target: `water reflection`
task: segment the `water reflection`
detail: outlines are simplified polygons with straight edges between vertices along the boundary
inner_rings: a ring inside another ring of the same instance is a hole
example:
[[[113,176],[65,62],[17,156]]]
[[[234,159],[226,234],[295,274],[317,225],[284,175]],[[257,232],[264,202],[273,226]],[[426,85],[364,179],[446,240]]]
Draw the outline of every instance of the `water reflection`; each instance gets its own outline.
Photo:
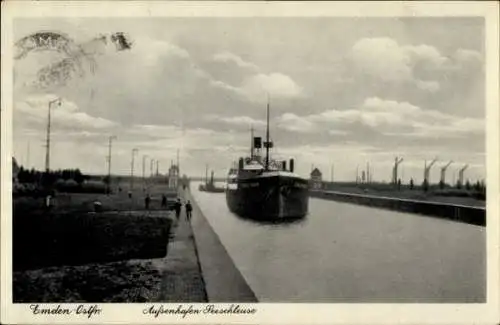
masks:
[[[279,222],[266,222],[240,217],[229,212],[224,197],[218,194],[193,191],[193,197],[236,265],[261,302],[267,302],[485,302],[485,228],[444,220],[311,198],[309,208],[309,215],[302,219]]]
[[[248,224],[251,224],[259,226],[269,226],[275,228],[285,228],[299,225],[304,226],[307,222],[307,217],[294,218],[272,219],[262,219],[257,217],[247,216],[241,216],[235,213],[229,212],[231,215]]]

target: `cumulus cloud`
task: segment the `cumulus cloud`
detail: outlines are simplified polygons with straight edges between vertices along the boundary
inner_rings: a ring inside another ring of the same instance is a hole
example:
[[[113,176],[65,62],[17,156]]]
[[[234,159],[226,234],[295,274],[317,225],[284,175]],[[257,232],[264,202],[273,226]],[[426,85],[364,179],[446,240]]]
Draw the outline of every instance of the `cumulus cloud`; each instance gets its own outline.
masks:
[[[248,127],[249,126],[264,126],[267,124],[263,121],[254,119],[247,116],[237,116],[233,117],[224,117],[220,118],[220,121],[222,121],[226,123],[231,124]]]
[[[385,81],[407,81],[412,79],[412,72],[410,64],[410,58],[401,48],[397,42],[389,38],[366,38],[358,41],[354,44],[351,50],[350,57],[356,68],[363,73],[372,77],[380,78]]]
[[[57,127],[67,129],[86,129],[90,130],[111,128],[117,126],[117,123],[104,118],[92,116],[84,112],[80,111],[78,107],[75,103],[62,98],[61,105],[51,105],[51,123]],[[53,95],[41,95],[39,96],[31,96],[19,101],[15,102],[15,115],[14,119],[15,123],[19,122],[21,125],[25,122],[29,123],[36,128],[39,128],[46,125],[47,121],[48,107],[49,101],[57,97]]]
[[[291,98],[300,97],[303,93],[302,88],[298,85],[295,82],[291,77],[280,73],[273,73],[269,74],[258,74],[246,79],[240,89],[250,98],[266,98],[267,94],[273,97]]]
[[[458,117],[433,110],[426,110],[406,102],[402,102],[381,99],[377,97],[366,98],[357,109],[338,110],[334,109],[315,114],[300,116],[290,113],[283,114],[278,120],[278,127],[293,132],[319,132],[324,129],[335,134],[347,134],[352,125],[356,124],[370,128],[381,134],[390,135],[400,135],[418,137],[461,137],[473,134],[484,134],[484,121],[480,119]]]
[[[476,51],[472,50],[464,49],[458,49],[454,54],[454,58],[457,62],[464,63],[478,63],[482,61],[482,58],[480,53]]]
[[[476,51],[464,49],[459,49],[449,57],[445,56],[436,48],[432,46],[424,44],[416,45],[403,45],[390,38],[384,37],[379,38],[364,38],[357,41],[352,47],[349,53],[348,58],[349,62],[357,75],[368,77],[379,81],[398,84],[399,83],[406,83],[414,85],[421,90],[433,93],[437,92],[441,89],[440,80],[440,75],[447,71],[455,71],[465,69],[469,66],[475,64],[480,64],[482,60],[480,53]]]
[[[252,62],[245,60],[240,56],[231,52],[225,51],[217,53],[212,56],[211,60],[203,62],[202,66],[207,69],[212,78],[211,84],[218,88],[226,90],[238,95],[241,98],[247,101],[261,103],[266,101],[268,95],[274,98],[285,98],[283,99],[295,98],[304,96],[304,90],[290,76],[280,72],[267,72]]]
[[[204,154],[209,156],[212,155],[214,150],[219,151],[224,151],[232,155],[237,151],[244,147],[240,147],[248,142],[248,132],[241,133],[227,130],[216,130],[204,128],[185,128],[175,125],[135,125],[126,130],[122,130],[118,137],[123,141],[133,143],[136,147],[141,149],[145,153],[151,156],[160,157],[164,156],[169,153],[175,153],[177,149],[183,151],[185,155],[195,154],[193,156]],[[228,155],[225,159],[229,159]]]
[[[274,98],[293,98],[302,97],[304,93],[303,89],[289,76],[285,74],[276,72],[267,73],[255,64],[244,60],[239,56],[230,52],[222,52],[214,55],[211,61],[203,63],[212,77],[211,84],[216,87],[229,91],[239,96],[246,101],[262,103],[266,101],[268,95]]]
[[[434,35],[426,29],[397,32],[398,41],[388,38],[372,38],[352,39],[338,28],[323,29],[320,42],[310,37],[312,31],[300,33],[278,26],[280,42],[275,42],[263,33],[241,38],[241,25],[232,23],[224,28],[189,22],[168,22],[175,28],[165,28],[165,23],[127,21],[115,22],[116,29],[127,31],[135,43],[131,50],[118,52],[114,49],[96,57],[95,71],[74,79],[64,88],[58,89],[57,95],[64,98],[64,106],[53,109],[55,145],[67,141],[67,147],[54,145],[55,154],[70,166],[92,167],[99,171],[105,170],[106,136],[110,131],[119,137],[113,148],[117,159],[113,166],[128,175],[130,166],[130,149],[134,147],[156,159],[174,160],[178,147],[187,170],[204,172],[204,163],[223,168],[240,153],[248,150],[250,125],[256,126],[256,133],[262,134],[267,96],[271,99],[271,132],[278,151],[292,155],[305,153],[297,167],[305,169],[307,175],[311,162],[346,159],[346,172],[351,174],[356,155],[375,154],[368,145],[378,147],[385,152],[405,146],[411,151],[453,150],[474,156],[484,148],[484,120],[472,118],[483,116],[483,61],[479,38],[461,37],[467,24],[451,24],[446,19]],[[31,105],[24,100],[32,95],[16,95],[14,117],[17,151],[23,154],[30,139],[43,138],[47,114],[46,99]],[[64,58],[50,56],[45,58],[39,52],[37,57],[27,57],[16,71],[16,82],[31,78],[39,64],[47,65]],[[83,42],[114,23],[103,20],[100,26],[86,22],[75,27]],[[377,20],[365,35],[382,35],[386,31]],[[77,159],[61,157],[76,146],[81,154]],[[96,144],[100,146],[95,158],[92,149]],[[334,151],[346,143],[346,152]],[[43,165],[43,155],[37,160],[32,152],[32,161],[39,160]],[[299,19],[292,23],[297,27],[304,22]],[[480,35],[478,27],[468,34]],[[357,28],[358,20],[352,20],[352,28]],[[269,53],[263,54],[261,48],[270,48]],[[89,34],[81,26],[93,29]],[[33,23],[19,25],[17,30]],[[333,150],[334,157],[324,153]],[[360,144],[348,144],[349,139]]]
[[[418,45],[409,45],[399,46],[396,42],[396,47],[398,47],[398,51],[404,55],[409,58],[409,63],[423,61],[431,65],[435,68],[439,68],[449,63],[449,59],[442,55],[435,47],[428,45],[424,44]]]
[[[484,120],[480,119],[458,117],[433,110],[426,110],[408,103],[375,98],[367,98],[361,107],[361,115],[365,123],[373,127],[384,127],[385,129],[380,129],[387,134],[405,134],[409,136],[432,137],[461,137],[472,134],[479,134],[484,133]],[[401,132],[391,133],[395,128],[403,128]],[[366,122],[371,119],[376,122],[371,124]]]
[[[230,92],[239,96],[239,98],[248,102],[261,104],[266,102],[268,98],[275,99],[286,99],[303,98],[305,95],[303,89],[290,77],[286,75],[278,73],[273,73],[269,74],[259,74],[248,77],[243,81],[242,85],[237,86],[233,86],[218,80],[213,80],[210,82],[213,86]]]
[[[253,63],[244,60],[239,56],[233,53],[229,52],[222,52],[215,54],[212,59],[216,62],[225,63],[230,63],[234,64],[240,68],[247,69],[248,69],[255,72],[259,71],[259,67]]]
[[[286,113],[278,118],[277,125],[280,128],[288,131],[306,133],[313,132],[315,129],[315,125],[310,118],[303,118],[292,113]]]
[[[416,80],[416,85],[418,88],[429,92],[432,93],[439,91],[441,87],[438,81],[428,81]]]

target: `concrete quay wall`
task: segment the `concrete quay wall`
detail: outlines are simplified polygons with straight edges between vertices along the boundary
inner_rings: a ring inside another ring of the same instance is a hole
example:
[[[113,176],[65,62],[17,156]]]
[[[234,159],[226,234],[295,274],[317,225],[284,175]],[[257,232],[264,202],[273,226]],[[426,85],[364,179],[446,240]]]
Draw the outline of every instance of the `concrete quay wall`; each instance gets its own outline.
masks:
[[[222,243],[197,204],[195,199],[189,193],[185,193],[184,197],[190,199],[193,206],[193,212],[191,224],[199,262],[202,273],[209,302],[223,303],[234,302],[258,302],[258,300],[238,269]]]
[[[368,195],[347,193],[335,191],[328,191],[310,190],[310,197],[325,199],[368,206],[372,207],[388,209],[397,211],[417,214],[436,217],[466,223],[482,226],[486,226],[486,209],[481,207],[476,207],[424,201],[413,200],[385,197]]]

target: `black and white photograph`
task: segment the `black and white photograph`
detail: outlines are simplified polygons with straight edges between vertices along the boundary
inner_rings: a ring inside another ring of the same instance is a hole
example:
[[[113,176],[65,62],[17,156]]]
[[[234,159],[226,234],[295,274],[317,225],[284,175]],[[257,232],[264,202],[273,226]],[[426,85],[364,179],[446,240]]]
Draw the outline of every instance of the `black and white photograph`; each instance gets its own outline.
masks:
[[[425,15],[405,2],[392,4],[404,8],[394,14],[375,15],[361,10],[371,4],[357,2],[358,15],[337,13],[333,3],[312,3],[309,8],[325,7],[329,14],[306,14],[306,3],[173,3],[161,10],[161,3],[109,3],[106,12],[96,2],[66,7],[41,3],[10,11],[1,18],[10,20],[6,43],[2,44],[2,98],[2,142],[2,298],[9,297],[10,314],[2,305],[2,320],[40,322],[112,321],[123,316],[106,311],[108,305],[129,314],[128,305],[139,308],[129,320],[174,323],[179,320],[200,323],[200,317],[232,316],[224,322],[265,322],[258,306],[301,306],[321,304],[347,305],[354,314],[358,305],[443,306],[453,304],[466,308],[496,305],[495,310],[477,315],[498,323],[498,277],[498,177],[498,102],[489,98],[489,82],[498,82],[498,59],[488,42],[498,31],[498,12],[493,17],[497,30],[487,31],[492,19],[483,13],[498,10],[497,2],[478,2],[479,12],[448,15],[443,4],[441,14]]]

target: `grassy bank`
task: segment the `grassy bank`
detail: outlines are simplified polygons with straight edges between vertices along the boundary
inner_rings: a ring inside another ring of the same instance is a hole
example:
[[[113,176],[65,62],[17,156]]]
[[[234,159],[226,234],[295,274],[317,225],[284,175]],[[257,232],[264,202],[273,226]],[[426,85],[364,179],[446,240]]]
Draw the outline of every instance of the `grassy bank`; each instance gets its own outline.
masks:
[[[51,207],[46,209],[44,196],[17,195],[13,199],[13,297],[15,302],[138,302],[171,301],[203,301],[195,292],[205,292],[202,280],[194,283],[193,279],[201,279],[197,258],[194,250],[189,254],[185,249],[176,255],[173,248],[171,253],[168,247],[193,247],[192,236],[178,236],[178,224],[174,223],[171,208],[178,194],[176,190],[168,188],[166,184],[136,180],[132,191],[129,182],[113,183],[111,194],[99,193],[72,193],[56,192],[52,194]],[[162,195],[167,196],[169,207],[161,207]],[[147,194],[151,198],[149,208],[144,207]],[[96,211],[94,202],[99,202],[101,208]],[[181,288],[188,288],[187,293]]]
[[[166,216],[160,217],[154,217],[145,212],[136,213],[118,212],[110,213],[64,213],[24,214],[13,219],[13,262],[15,270],[60,265],[72,265],[96,262],[105,262],[138,258],[149,258],[165,256],[172,219]]]
[[[132,192],[132,198],[124,191],[109,194],[67,193],[56,193],[50,210],[44,208],[44,198],[18,197],[14,199],[13,212],[13,260],[15,269],[29,269],[47,266],[104,262],[135,258],[148,258],[165,255],[172,220],[167,209],[161,206],[161,194],[168,194],[172,203],[176,193],[163,186],[150,186],[149,191],[152,198],[149,211],[145,211],[144,198],[146,193],[139,187]],[[94,213],[94,201],[101,202],[103,212]],[[153,210],[161,213],[150,214]]]
[[[131,192],[127,184],[123,183],[119,183],[113,185],[113,191],[110,195],[99,193],[70,193],[56,192],[52,200],[53,211],[59,213],[71,213],[88,212],[94,210],[94,202],[99,201],[102,205],[102,211],[134,211],[145,210],[145,196],[149,193],[151,200],[149,210],[164,210],[161,206],[161,199],[162,195],[166,195],[169,203],[173,203],[178,193],[163,184],[152,184],[142,187],[137,184]],[[13,202],[14,206],[14,216],[26,213],[44,213],[44,196],[37,197],[21,196],[14,198]],[[133,196],[130,198],[128,194],[129,190]]]
[[[144,302],[156,300],[160,293],[161,274],[150,261],[120,261],[116,262],[73,266],[63,266],[16,272],[13,273],[13,299],[15,303],[43,302],[58,303],[97,302]]]

